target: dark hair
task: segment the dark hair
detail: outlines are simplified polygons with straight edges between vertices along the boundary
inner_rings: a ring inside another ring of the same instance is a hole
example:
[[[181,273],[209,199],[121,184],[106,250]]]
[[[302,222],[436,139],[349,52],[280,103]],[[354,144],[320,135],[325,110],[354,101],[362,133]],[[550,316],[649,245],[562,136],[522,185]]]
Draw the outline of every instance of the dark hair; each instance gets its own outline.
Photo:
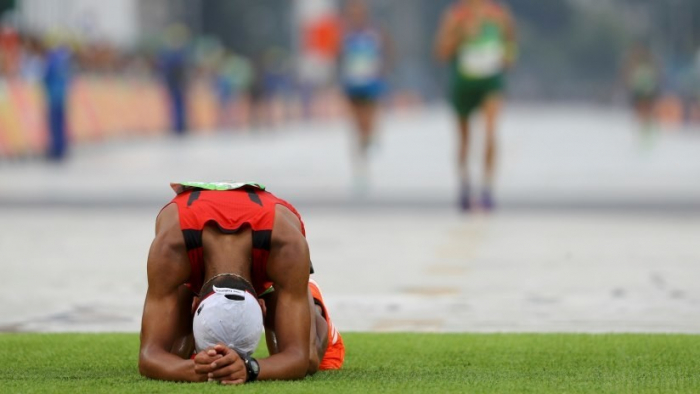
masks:
[[[213,292],[213,287],[227,288],[236,289],[248,292],[257,298],[257,295],[252,285],[244,278],[235,274],[221,274],[211,278],[205,283],[200,292],[200,296],[204,297]]]

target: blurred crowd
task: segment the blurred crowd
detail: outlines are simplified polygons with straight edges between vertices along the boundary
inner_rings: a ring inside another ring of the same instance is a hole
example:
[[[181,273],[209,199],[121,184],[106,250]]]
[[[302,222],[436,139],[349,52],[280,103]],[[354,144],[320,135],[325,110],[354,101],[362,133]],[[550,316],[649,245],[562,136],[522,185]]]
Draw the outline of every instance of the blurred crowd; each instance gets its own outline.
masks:
[[[144,38],[138,46],[125,47],[106,40],[60,31],[38,35],[15,28],[11,23],[0,26],[0,156],[36,154],[39,147],[51,160],[65,157],[69,137],[78,140],[128,132],[144,134],[170,130],[181,136],[189,130],[267,130],[289,121],[336,117],[348,112],[341,71],[327,65],[334,62],[342,44],[334,16],[299,33],[298,48],[275,46],[256,48],[254,55],[246,57],[215,36],[195,35],[183,24],[171,24],[159,36]],[[695,58],[672,59],[656,45],[636,45],[625,55],[623,44],[611,47],[608,61],[601,63],[599,51],[588,56],[586,40],[550,51],[547,40],[531,38],[532,29],[549,26],[544,21],[527,17],[538,2],[527,5],[513,3],[523,34],[522,59],[512,73],[509,89],[517,99],[559,100],[559,96],[546,94],[550,86],[571,87],[572,91],[586,93],[584,87],[603,85],[602,93],[592,87],[589,99],[609,100],[610,92],[617,90],[634,109],[642,123],[700,124],[700,47]],[[401,90],[392,78],[399,74],[404,80],[415,81],[428,74],[434,77],[425,84],[441,85],[435,69],[412,67],[417,60],[406,55],[412,53],[434,65],[429,44],[436,32],[419,34],[428,37],[416,51],[415,37],[406,39],[397,34],[404,27],[400,23],[391,30],[378,18],[383,31],[396,42],[396,57],[387,63],[394,67],[384,78],[390,94],[382,95],[382,105],[412,106],[421,103],[424,97],[435,97],[420,84]],[[583,63],[586,69],[598,70],[602,84],[578,74],[568,75],[570,68]],[[565,48],[579,48],[569,55],[564,66],[556,62]],[[620,61],[619,89],[613,88],[616,61]],[[308,48],[324,53],[324,57],[303,57]],[[592,48],[607,48],[597,36],[592,36]],[[586,23],[584,12],[570,13]],[[42,122],[33,120],[41,112]],[[557,36],[543,33],[543,37]],[[444,89],[433,89],[443,94]]]
[[[78,36],[58,33],[41,36],[25,33],[7,26],[0,29],[0,84],[17,84],[41,87],[49,139],[47,155],[51,159],[61,159],[66,153],[66,141],[72,133],[67,131],[68,106],[80,81],[117,79],[125,85],[136,83],[151,84],[159,88],[167,113],[169,124],[162,126],[180,135],[191,129],[218,129],[269,128],[291,120],[334,116],[343,110],[340,95],[332,84],[310,88],[296,77],[291,56],[284,48],[273,47],[262,50],[257,58],[250,58],[236,52],[212,36],[192,36],[185,25],[175,24],[166,29],[160,37],[137,48],[121,48],[109,42],[87,41]],[[4,104],[0,96],[0,108]]]

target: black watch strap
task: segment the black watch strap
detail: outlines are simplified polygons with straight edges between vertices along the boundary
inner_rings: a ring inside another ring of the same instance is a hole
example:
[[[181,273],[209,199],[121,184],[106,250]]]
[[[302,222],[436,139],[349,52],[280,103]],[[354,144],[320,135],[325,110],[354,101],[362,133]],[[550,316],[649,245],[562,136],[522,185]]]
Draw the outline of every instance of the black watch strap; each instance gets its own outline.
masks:
[[[259,364],[257,360],[252,357],[248,356],[243,358],[247,373],[247,378],[246,382],[252,382],[256,381],[260,371]]]

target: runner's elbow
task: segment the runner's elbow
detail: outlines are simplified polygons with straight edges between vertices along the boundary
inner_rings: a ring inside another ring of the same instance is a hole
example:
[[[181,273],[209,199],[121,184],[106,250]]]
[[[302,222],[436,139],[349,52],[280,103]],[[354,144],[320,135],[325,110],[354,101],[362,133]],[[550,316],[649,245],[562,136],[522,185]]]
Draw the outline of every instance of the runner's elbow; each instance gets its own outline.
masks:
[[[283,379],[286,380],[296,380],[305,378],[308,374],[309,375],[313,374],[318,368],[317,364],[314,371],[312,364],[308,358],[299,356],[300,357],[295,357],[293,362],[290,359],[290,364],[288,364],[286,375]]]
[[[309,359],[308,367],[306,373],[308,375],[312,375],[316,373],[319,370],[320,362],[318,355],[313,352],[311,352]]]
[[[139,354],[138,367],[140,375],[147,378],[152,379],[156,378],[154,366],[154,363],[147,350],[142,350]]]
[[[149,363],[141,356],[140,355],[138,364],[139,374],[144,377],[148,378],[152,378],[152,375]]]

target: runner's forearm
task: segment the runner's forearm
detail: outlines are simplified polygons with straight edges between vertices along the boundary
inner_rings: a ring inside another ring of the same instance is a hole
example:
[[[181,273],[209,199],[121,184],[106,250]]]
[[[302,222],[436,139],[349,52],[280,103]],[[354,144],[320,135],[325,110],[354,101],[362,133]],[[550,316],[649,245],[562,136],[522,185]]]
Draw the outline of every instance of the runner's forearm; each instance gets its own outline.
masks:
[[[451,59],[455,54],[460,43],[461,38],[458,26],[459,26],[455,19],[449,15],[445,15],[441,24],[438,33],[435,46],[435,54],[438,60],[447,61]]]
[[[309,363],[309,359],[302,354],[286,354],[283,352],[263,359],[259,359],[260,373],[257,380],[292,380],[301,379],[305,377],[307,373]]]
[[[142,353],[139,360],[139,370],[141,375],[151,379],[182,382],[206,382],[208,379],[206,375],[198,374],[195,372],[194,361],[190,359],[184,359],[172,354],[163,352],[159,354],[150,356]]]
[[[436,45],[436,56],[439,60],[443,61],[447,61],[451,59],[454,55],[456,51],[459,44],[458,36],[454,34],[449,34],[449,32],[441,32]]]

